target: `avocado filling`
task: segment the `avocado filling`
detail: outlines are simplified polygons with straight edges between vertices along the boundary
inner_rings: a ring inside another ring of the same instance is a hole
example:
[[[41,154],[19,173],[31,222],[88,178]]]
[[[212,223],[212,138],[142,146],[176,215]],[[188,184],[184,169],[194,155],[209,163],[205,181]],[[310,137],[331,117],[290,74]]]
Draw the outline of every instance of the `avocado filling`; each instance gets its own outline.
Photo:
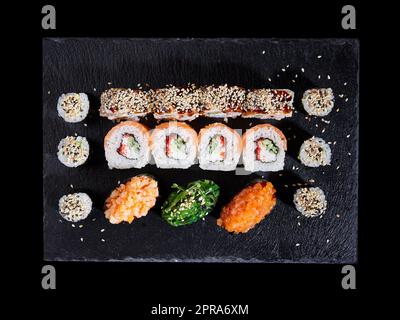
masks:
[[[167,157],[174,159],[179,160],[185,159],[187,156],[187,148],[185,140],[179,135],[177,134],[172,134],[166,137],[166,153]]]
[[[276,145],[271,139],[265,138],[261,138],[256,141],[255,155],[256,153],[256,160],[266,163],[275,162],[277,159],[277,155],[279,151],[279,149]]]
[[[140,150],[140,146],[135,137],[133,134],[126,133],[122,135],[122,139],[120,145],[117,150],[117,152],[125,158],[133,160],[138,158],[139,156]]]

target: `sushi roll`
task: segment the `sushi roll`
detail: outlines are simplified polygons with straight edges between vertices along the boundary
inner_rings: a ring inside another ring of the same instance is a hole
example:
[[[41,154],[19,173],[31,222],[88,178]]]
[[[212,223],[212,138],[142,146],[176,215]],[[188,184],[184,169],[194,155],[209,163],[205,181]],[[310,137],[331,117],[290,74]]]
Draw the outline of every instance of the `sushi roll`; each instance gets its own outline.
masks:
[[[79,122],[85,119],[88,114],[89,110],[89,103],[88,96],[84,93],[67,93],[61,95],[58,100],[57,107],[58,115],[63,118],[66,122],[73,123]]]
[[[60,162],[68,167],[77,167],[85,163],[88,158],[89,154],[89,143],[85,137],[77,136],[67,136],[60,141],[58,147],[58,151],[57,155]]]
[[[153,131],[151,135],[151,151],[157,167],[160,168],[178,168],[185,169],[194,164],[197,154],[197,133],[188,125],[181,122],[171,121],[158,125]]]
[[[118,186],[110,195],[106,200],[105,205],[105,217],[113,224],[118,224],[124,221],[131,223],[135,218],[139,218],[147,215],[149,210],[155,205],[159,193],[157,181],[151,177],[146,175],[139,175],[132,178],[127,182]]]
[[[224,228],[229,232],[238,233],[245,233],[253,228],[269,214],[276,204],[276,191],[271,182],[265,181],[259,181],[248,186],[241,191],[233,198],[231,202],[224,206],[222,210],[219,218],[217,221],[217,225]]]
[[[322,88],[318,89],[310,89],[305,91],[302,98],[302,103],[305,110],[308,114],[316,116],[327,116],[332,110],[334,106],[334,97],[333,92],[331,88]]]
[[[242,117],[247,118],[272,119],[280,120],[283,118],[292,116],[293,106],[294,92],[287,89],[254,89],[256,90],[251,90],[247,93],[243,111],[242,113]]]
[[[223,118],[236,117],[241,115],[242,109],[245,101],[246,95],[246,90],[242,88],[235,86],[231,86],[223,85],[221,86],[209,86],[204,88],[202,104],[202,115],[208,117],[219,118]]]
[[[62,217],[66,220],[70,222],[77,222],[87,218],[90,213],[92,209],[92,201],[89,196],[85,193],[75,193],[62,196],[59,201],[59,212]]]
[[[282,131],[270,124],[261,124],[253,127],[246,131],[242,138],[243,142],[243,161],[245,170],[253,172],[258,171],[277,171],[282,170],[284,166],[285,152],[287,149],[287,141]]]
[[[172,119],[183,121],[192,121],[200,115],[201,107],[202,90],[192,85],[184,88],[179,88],[174,86],[166,88],[155,90],[152,105],[152,111],[155,119]]]
[[[221,123],[214,123],[201,129],[199,135],[199,165],[201,169],[206,170],[230,171],[235,170],[241,154],[242,148],[242,143],[240,135],[236,131]]]
[[[317,187],[307,187],[303,188],[300,188],[295,192],[294,197],[294,203],[296,208],[300,213],[306,217],[315,217],[324,214],[327,208],[327,201],[323,190]]]
[[[329,145],[321,138],[313,137],[304,141],[300,148],[299,157],[302,164],[309,167],[316,167],[330,165],[331,161],[331,150]]]
[[[112,88],[102,92],[101,97],[100,116],[105,117],[111,120],[133,120],[137,121],[140,117],[147,115],[150,111],[152,91],[135,90],[131,89],[116,88]]]
[[[107,134],[104,139],[105,156],[110,169],[118,169],[141,168],[148,164],[150,157],[150,150],[149,143],[150,137],[148,129],[143,125],[134,121],[125,121],[113,127]]]

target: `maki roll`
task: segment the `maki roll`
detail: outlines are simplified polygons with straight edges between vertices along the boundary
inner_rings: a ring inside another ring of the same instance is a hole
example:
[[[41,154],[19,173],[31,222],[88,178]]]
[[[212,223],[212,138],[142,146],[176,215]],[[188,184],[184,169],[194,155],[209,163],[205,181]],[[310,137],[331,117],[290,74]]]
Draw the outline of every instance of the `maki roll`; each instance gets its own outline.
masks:
[[[106,200],[105,205],[105,217],[113,224],[118,224],[124,221],[131,223],[136,218],[144,217],[154,205],[159,194],[157,181],[151,177],[146,175],[140,175],[132,178],[124,184],[120,184],[111,194]]]
[[[87,218],[90,213],[92,209],[92,202],[89,196],[85,193],[75,193],[62,196],[59,201],[59,212],[62,217],[66,220],[72,222],[77,222]]]
[[[199,133],[199,165],[202,170],[211,170],[228,171],[235,170],[241,154],[242,147],[242,143],[240,135],[236,131],[221,123],[214,123],[201,129]]]
[[[282,170],[284,166],[285,152],[287,149],[287,141],[282,131],[270,124],[261,124],[248,129],[242,138],[243,144],[243,161],[245,170],[253,172],[258,171],[277,171]]]
[[[305,91],[303,95],[302,102],[304,108],[307,113],[311,115],[318,116],[325,116],[329,114],[332,110],[334,106],[334,97],[333,92],[331,88],[322,88],[318,89],[310,89]]]
[[[84,93],[67,93],[61,95],[58,100],[57,107],[58,115],[63,118],[66,122],[73,123],[79,122],[85,119],[89,111],[89,103],[88,96]]]
[[[253,90],[250,90],[247,94],[243,112],[241,117],[246,118],[273,119],[280,120],[283,118],[292,116],[293,106],[294,92],[287,89],[257,89]]]
[[[316,167],[330,165],[331,161],[331,150],[329,145],[321,138],[313,137],[304,141],[300,148],[299,157],[302,164],[309,167]]]
[[[102,92],[101,97],[100,116],[105,117],[111,120],[133,120],[137,121],[140,117],[147,115],[150,110],[151,98],[152,92],[148,91],[128,89],[118,88],[112,88]]]
[[[232,86],[223,85],[219,86],[208,86],[204,88],[202,103],[202,115],[208,117],[219,118],[223,118],[236,117],[241,115],[242,109],[245,101],[246,95],[246,90],[236,86]]]
[[[110,169],[116,168],[117,169],[140,168],[144,167],[150,161],[150,150],[149,143],[150,137],[148,129],[143,125],[134,121],[125,121],[113,127],[107,134],[104,139],[105,156]]]
[[[214,207],[219,196],[219,186],[212,181],[203,179],[205,180],[200,180],[189,183],[186,188],[175,184],[172,185],[173,192],[169,196],[162,207],[162,218],[167,221],[171,225],[176,227],[193,223],[209,214]]]
[[[89,143],[85,137],[77,136],[68,136],[61,140],[58,146],[58,151],[57,155],[60,162],[68,167],[77,167],[85,163],[88,158],[89,154]]]
[[[231,202],[223,207],[220,217],[217,221],[217,224],[225,229],[229,232],[240,233],[246,233],[267,216],[275,206],[276,202],[276,191],[272,183],[265,181],[260,181],[248,186],[241,191],[233,198]]]
[[[166,169],[171,168],[178,168],[185,169],[194,164],[197,154],[197,133],[188,125],[181,122],[171,121],[158,125],[153,131],[151,135],[151,151],[157,167]]]
[[[327,201],[323,190],[317,187],[307,187],[303,188],[300,188],[295,192],[294,197],[294,203],[297,210],[303,215],[307,217],[315,217],[324,214],[327,208]]]
[[[193,85],[183,88],[179,88],[174,86],[166,88],[155,90],[154,93],[152,107],[152,111],[155,119],[174,119],[182,121],[190,121],[198,117],[201,110],[201,104],[202,90],[197,88]]]

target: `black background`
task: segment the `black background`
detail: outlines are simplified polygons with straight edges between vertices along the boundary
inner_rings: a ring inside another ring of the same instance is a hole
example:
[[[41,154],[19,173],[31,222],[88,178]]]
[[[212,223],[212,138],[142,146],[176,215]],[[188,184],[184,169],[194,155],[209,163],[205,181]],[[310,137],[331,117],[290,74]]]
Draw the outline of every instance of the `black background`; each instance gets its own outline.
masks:
[[[79,3],[79,11],[72,2],[62,3],[54,1],[57,11],[57,30],[41,30],[41,4],[25,5],[18,10],[21,30],[10,30],[9,44],[20,46],[8,52],[13,55],[18,53],[19,68],[26,68],[24,73],[25,95],[31,99],[25,115],[30,132],[29,136],[34,142],[27,144],[28,154],[19,176],[29,181],[29,197],[25,202],[26,207],[18,238],[13,241],[23,244],[9,263],[15,272],[14,279],[20,280],[14,286],[20,291],[43,295],[47,304],[76,295],[87,297],[98,296],[98,303],[111,300],[129,292],[128,299],[120,303],[121,309],[128,309],[133,314],[147,314],[151,304],[164,303],[178,304],[197,303],[249,303],[254,313],[261,312],[265,314],[276,311],[281,315],[301,310],[309,312],[310,298],[317,306],[324,302],[334,307],[329,309],[330,314],[343,312],[340,307],[353,303],[351,298],[359,297],[377,282],[377,275],[366,271],[375,252],[379,255],[375,242],[368,239],[367,235],[372,229],[371,218],[363,213],[376,208],[372,203],[367,209],[362,200],[366,198],[364,149],[365,140],[374,141],[366,128],[368,120],[374,120],[371,105],[363,95],[379,85],[366,76],[366,70],[370,75],[379,68],[373,64],[375,43],[369,39],[366,7],[354,2],[357,9],[357,31],[342,30],[340,23],[341,17],[340,9],[345,3],[300,3],[296,5],[283,3],[269,3],[265,6],[248,2],[244,5],[217,5],[213,3],[197,3],[195,7],[151,4],[147,6],[134,3],[128,7],[115,4],[113,9],[110,4],[102,6]],[[41,114],[41,42],[43,37],[55,36],[178,37],[332,37],[359,37],[361,46],[360,125],[360,172],[359,261],[357,265],[357,291],[343,291],[340,285],[341,277],[341,265],[217,265],[82,263],[54,263],[57,270],[57,291],[45,291],[41,289],[42,245],[42,210],[41,137],[42,133]],[[14,75],[22,76],[18,68]],[[143,319],[132,315],[132,319]],[[267,16],[266,11],[275,13]]]

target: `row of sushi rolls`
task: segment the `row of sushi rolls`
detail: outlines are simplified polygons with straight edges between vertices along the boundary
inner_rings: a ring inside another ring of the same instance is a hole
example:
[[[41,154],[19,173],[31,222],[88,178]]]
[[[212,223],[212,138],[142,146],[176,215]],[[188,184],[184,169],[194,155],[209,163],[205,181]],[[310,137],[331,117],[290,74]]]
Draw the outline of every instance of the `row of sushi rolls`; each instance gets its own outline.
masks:
[[[202,170],[235,171],[241,156],[245,171],[256,172],[283,171],[287,143],[284,133],[273,125],[265,123],[253,126],[242,135],[224,123],[216,122],[201,129],[198,133],[186,122],[201,116],[222,119],[238,117],[280,120],[292,116],[294,92],[286,89],[257,89],[247,90],[241,87],[224,85],[199,87],[190,84],[186,87],[169,86],[161,89],[151,90],[111,88],[101,94],[100,116],[119,121],[104,137],[105,158],[110,169],[142,168],[149,164],[152,156],[158,168],[167,169],[173,168],[186,169],[198,162]],[[276,203],[276,191],[271,181],[261,180],[247,186],[222,208],[217,225],[232,233],[245,233],[254,227],[271,212]],[[171,225],[176,227],[190,224],[202,219],[213,210],[218,200],[220,189],[218,185],[210,180],[203,179],[192,182],[185,186],[173,184],[170,193],[161,207],[161,217]],[[140,174],[119,185],[105,201],[104,210],[105,216],[111,224],[130,223],[135,219],[145,216],[155,204],[159,193],[157,181],[149,175]],[[296,190],[293,197],[294,206],[305,217],[315,217],[324,214],[327,208],[327,201],[323,190],[318,187],[303,187]],[[84,136],[67,136],[59,142],[57,155],[60,162],[68,167],[73,168],[83,165],[89,156],[89,143]],[[314,167],[331,165],[331,148],[322,138],[313,137],[304,141],[298,152],[299,161],[305,166]],[[68,122],[75,123],[85,119],[89,110],[88,96],[84,93],[66,93],[59,97],[57,105],[58,115]],[[92,201],[87,193],[73,193],[62,196],[59,202],[59,212],[66,221],[76,222],[87,218],[92,209]],[[308,114],[319,117],[328,115],[334,107],[334,96],[331,88],[314,88],[305,91],[302,98],[303,107]],[[140,118],[149,114],[164,121],[151,130],[139,122]]]

